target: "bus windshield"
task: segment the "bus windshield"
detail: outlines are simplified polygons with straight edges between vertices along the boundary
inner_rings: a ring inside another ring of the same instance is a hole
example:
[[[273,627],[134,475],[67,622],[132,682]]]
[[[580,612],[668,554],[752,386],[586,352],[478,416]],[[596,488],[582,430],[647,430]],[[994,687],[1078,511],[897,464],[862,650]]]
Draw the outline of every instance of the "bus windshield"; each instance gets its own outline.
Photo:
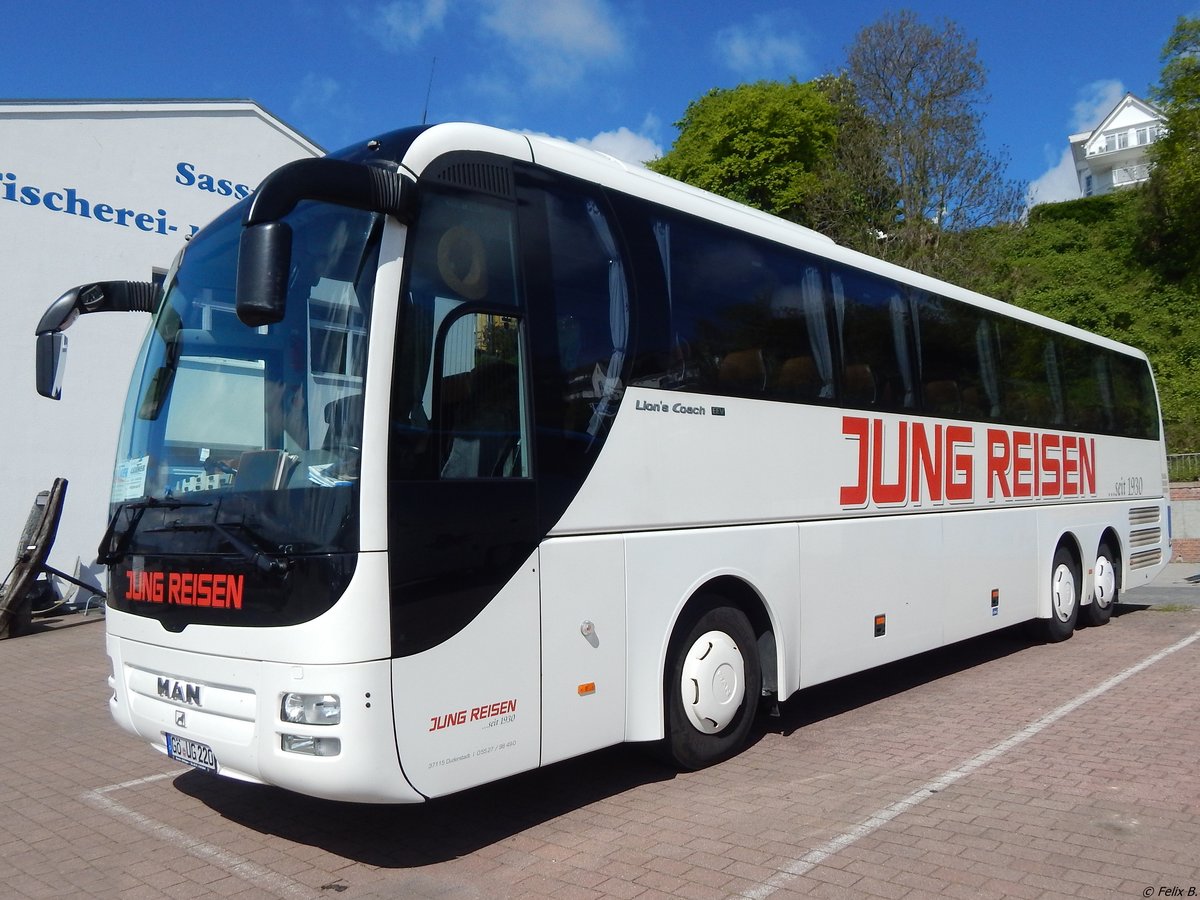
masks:
[[[285,218],[294,235],[285,319],[277,324],[251,328],[237,318],[234,295],[243,204],[238,204],[194,237],[169,275],[162,302],[143,345],[126,404],[118,448],[111,502],[121,552],[168,555],[244,551],[293,554],[347,552],[357,549],[357,485],[368,324],[382,222],[379,215],[306,201]],[[138,527],[128,510],[174,509],[157,528]],[[229,542],[235,525],[251,536]],[[132,527],[121,527],[122,511]]]

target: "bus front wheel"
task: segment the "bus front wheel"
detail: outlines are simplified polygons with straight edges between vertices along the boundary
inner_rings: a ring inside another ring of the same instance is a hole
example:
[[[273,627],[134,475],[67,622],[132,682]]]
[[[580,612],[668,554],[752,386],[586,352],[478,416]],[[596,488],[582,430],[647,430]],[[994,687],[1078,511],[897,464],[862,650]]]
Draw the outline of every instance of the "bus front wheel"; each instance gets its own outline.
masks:
[[[670,761],[685,769],[703,768],[734,755],[745,743],[752,726],[761,690],[761,669],[754,632],[745,614],[736,608],[710,603],[676,634],[668,661],[664,687],[666,705],[664,751]]]

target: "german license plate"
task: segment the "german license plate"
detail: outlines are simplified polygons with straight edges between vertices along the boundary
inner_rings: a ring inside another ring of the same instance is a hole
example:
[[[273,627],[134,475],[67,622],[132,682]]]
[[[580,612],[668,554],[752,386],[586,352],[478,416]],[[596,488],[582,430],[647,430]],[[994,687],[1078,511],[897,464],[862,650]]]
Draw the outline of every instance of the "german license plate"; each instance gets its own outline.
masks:
[[[208,771],[216,772],[218,767],[214,752],[208,745],[180,736],[165,733],[167,752],[169,757],[193,767]]]

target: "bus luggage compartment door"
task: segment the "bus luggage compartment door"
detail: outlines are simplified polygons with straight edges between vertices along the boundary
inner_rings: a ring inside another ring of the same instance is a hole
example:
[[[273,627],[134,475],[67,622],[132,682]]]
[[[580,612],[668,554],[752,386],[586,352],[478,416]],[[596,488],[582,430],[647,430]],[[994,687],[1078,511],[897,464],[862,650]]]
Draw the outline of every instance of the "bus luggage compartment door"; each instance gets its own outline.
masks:
[[[626,619],[624,538],[617,536],[551,539],[541,547],[541,599],[542,697],[543,707],[542,764],[546,764],[621,742],[625,735],[626,666]]]

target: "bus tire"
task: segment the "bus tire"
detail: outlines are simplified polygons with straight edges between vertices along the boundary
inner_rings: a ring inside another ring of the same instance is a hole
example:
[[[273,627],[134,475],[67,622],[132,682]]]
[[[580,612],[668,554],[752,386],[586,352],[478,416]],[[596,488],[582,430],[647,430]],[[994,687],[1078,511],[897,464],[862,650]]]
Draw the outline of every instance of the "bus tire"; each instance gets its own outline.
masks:
[[[662,748],[664,756],[675,765],[688,770],[700,769],[729,758],[744,746],[753,723],[761,691],[761,670],[755,634],[746,615],[739,609],[717,604],[707,605],[677,632],[671,646],[664,683],[665,715],[665,736]]]
[[[1051,569],[1051,613],[1048,619],[1040,620],[1042,635],[1048,642],[1060,642],[1072,636],[1078,617],[1080,605],[1080,590],[1082,579],[1078,564],[1066,543],[1061,543],[1055,551]]]
[[[1109,621],[1119,597],[1119,589],[1121,574],[1120,559],[1106,539],[1098,547],[1094,569],[1094,589],[1091,603],[1082,608],[1082,615],[1086,624],[1093,626],[1104,625]]]

